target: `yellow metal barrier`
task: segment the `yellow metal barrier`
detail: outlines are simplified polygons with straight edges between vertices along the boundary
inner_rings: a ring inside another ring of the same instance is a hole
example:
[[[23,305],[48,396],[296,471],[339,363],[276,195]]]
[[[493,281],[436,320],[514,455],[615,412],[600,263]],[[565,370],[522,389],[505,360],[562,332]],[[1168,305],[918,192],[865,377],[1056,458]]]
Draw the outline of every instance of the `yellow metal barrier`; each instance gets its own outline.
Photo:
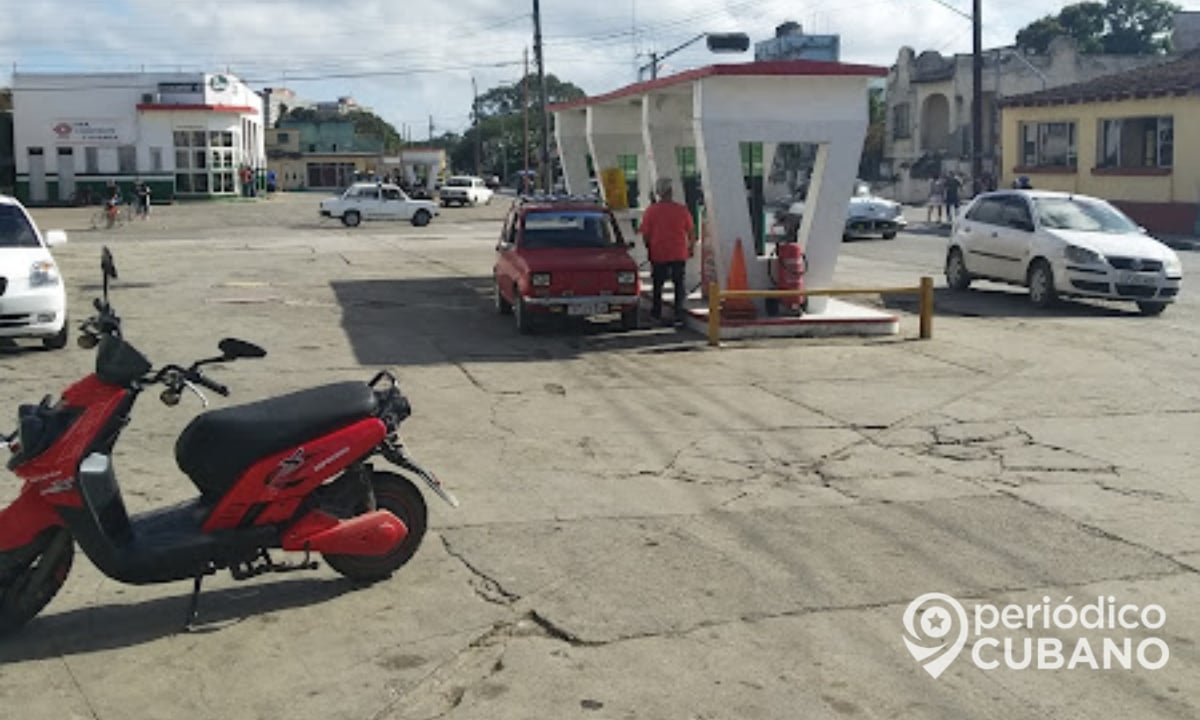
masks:
[[[776,298],[781,299],[795,298],[799,295],[806,296],[835,296],[881,294],[915,294],[919,295],[920,338],[926,340],[932,338],[933,304],[933,279],[929,276],[922,276],[917,287],[863,288],[838,288],[791,290],[721,290],[716,282],[710,283],[708,289],[709,308],[708,325],[708,345],[717,347],[720,343],[720,321],[722,301],[728,299]]]

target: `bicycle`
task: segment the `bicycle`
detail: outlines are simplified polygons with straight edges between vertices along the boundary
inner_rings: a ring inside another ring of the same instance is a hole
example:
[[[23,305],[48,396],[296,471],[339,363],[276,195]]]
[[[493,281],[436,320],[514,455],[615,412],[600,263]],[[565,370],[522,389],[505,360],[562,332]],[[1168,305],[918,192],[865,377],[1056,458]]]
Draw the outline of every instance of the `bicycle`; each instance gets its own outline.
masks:
[[[107,203],[95,212],[91,217],[91,229],[109,229],[122,226],[131,221],[133,216],[133,207],[122,200],[112,207]]]

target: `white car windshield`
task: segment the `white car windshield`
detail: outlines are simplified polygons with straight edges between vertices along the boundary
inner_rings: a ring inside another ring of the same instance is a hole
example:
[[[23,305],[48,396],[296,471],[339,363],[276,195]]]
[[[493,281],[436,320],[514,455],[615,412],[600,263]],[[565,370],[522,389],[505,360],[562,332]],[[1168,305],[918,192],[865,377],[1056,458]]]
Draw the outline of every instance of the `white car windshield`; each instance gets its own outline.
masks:
[[[1116,208],[1103,201],[1074,197],[1038,197],[1033,199],[1036,214],[1042,226],[1049,229],[1055,229],[1120,234],[1140,231],[1138,226]]]
[[[36,248],[40,246],[37,236],[23,213],[15,205],[0,205],[0,248]]]
[[[460,178],[452,177],[446,181],[446,186],[453,187],[470,187],[472,184],[471,180],[467,178]]]

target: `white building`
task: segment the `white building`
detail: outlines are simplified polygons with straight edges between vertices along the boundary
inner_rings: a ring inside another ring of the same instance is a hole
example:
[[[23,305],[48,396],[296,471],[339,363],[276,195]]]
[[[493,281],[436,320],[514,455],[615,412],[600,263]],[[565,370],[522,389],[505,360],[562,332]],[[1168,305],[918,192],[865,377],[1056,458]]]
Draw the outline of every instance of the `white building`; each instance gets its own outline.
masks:
[[[242,192],[240,168],[260,169],[266,166],[261,98],[237,78],[227,74],[195,73],[45,74],[17,72],[13,76],[13,125],[17,196],[31,204],[69,202],[77,193],[99,198],[110,182],[116,182],[128,198],[134,181],[140,178],[151,186],[155,201],[177,198],[234,195]]]

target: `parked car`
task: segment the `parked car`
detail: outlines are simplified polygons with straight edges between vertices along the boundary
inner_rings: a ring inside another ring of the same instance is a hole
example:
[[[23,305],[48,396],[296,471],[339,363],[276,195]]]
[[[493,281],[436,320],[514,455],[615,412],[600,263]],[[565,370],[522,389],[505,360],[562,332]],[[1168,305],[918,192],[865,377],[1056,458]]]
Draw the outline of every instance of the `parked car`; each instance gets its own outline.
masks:
[[[955,221],[946,256],[946,280],[951,289],[966,290],[974,279],[981,278],[1028,286],[1031,303],[1041,307],[1051,306],[1060,295],[1134,301],[1143,315],[1158,315],[1177,297],[1182,281],[1182,262],[1173,250],[1153,238],[1119,210],[1103,200],[1087,196],[1035,190],[1005,190],[976,196]]]
[[[538,316],[582,317],[619,314],[623,328],[637,328],[640,294],[640,280],[637,265],[611,211],[597,200],[532,198],[516,201],[507,216],[499,242],[493,271],[495,307],[499,313],[513,315],[519,332],[530,333]]]
[[[66,297],[63,280],[49,249],[67,242],[67,234],[61,230],[50,230],[43,235],[20,202],[8,196],[0,195],[0,338],[38,338],[47,349],[61,349],[67,344],[68,333]]]
[[[908,226],[901,204],[875,195],[871,192],[869,184],[859,181],[847,207],[846,222],[842,240],[878,235],[885,239],[894,239],[899,231]],[[786,207],[777,209],[768,220],[771,224],[770,234],[775,236],[786,235],[791,230],[797,229],[802,221],[805,205],[805,199],[798,199]]]
[[[468,205],[489,204],[494,194],[482,178],[470,176],[452,176],[446,180],[440,191],[440,199],[443,207],[447,207],[451,204],[456,204],[461,206]]]
[[[426,225],[439,213],[436,204],[429,200],[411,199],[400,187],[391,184],[366,182],[353,184],[340,196],[320,201],[320,215],[340,219],[346,226],[355,227],[365,220],[406,220],[419,227]]]
[[[848,207],[846,224],[843,239],[868,236],[878,234],[884,239],[894,239],[899,230],[908,225],[900,203],[874,195],[866,182],[858,182]]]

